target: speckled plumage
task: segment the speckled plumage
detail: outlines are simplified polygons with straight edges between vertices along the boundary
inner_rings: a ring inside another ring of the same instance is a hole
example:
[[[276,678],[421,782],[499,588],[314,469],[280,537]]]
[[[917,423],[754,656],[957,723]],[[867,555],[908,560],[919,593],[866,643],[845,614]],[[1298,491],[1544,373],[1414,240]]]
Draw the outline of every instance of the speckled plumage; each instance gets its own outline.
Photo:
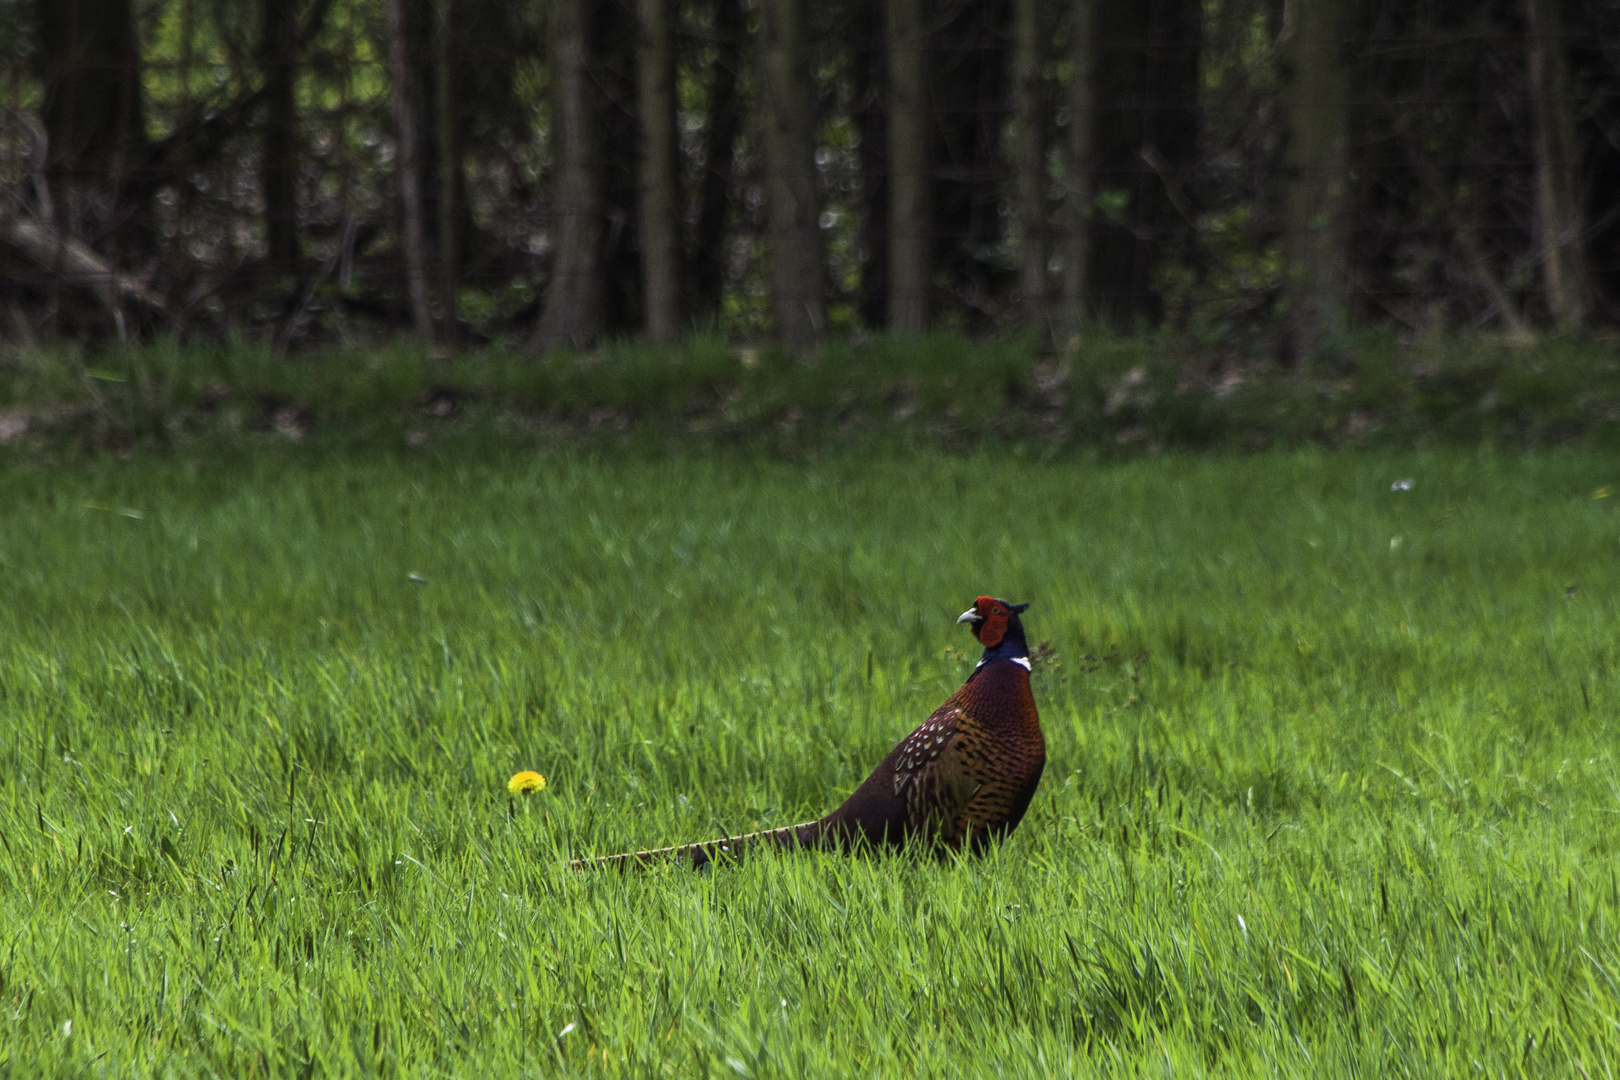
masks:
[[[887,756],[843,805],[816,823],[825,842],[863,837],[873,844],[896,844],[910,837],[937,841],[947,848],[979,847],[992,835],[1006,835],[1018,824],[1030,802],[1044,766],[1045,749],[1027,669],[1009,659],[999,659],[978,668],[968,682]]]
[[[940,850],[981,850],[992,837],[1006,836],[1019,824],[1033,797],[1045,763],[1045,744],[1030,683],[1027,649],[1017,607],[991,597],[981,597],[963,617],[986,646],[985,654],[966,683],[885,757],[863,783],[836,809],[819,820],[762,833],[584,861],[575,866],[627,866],[669,859],[687,860],[698,866],[760,846],[848,850],[859,846],[894,847],[913,840],[934,844]]]

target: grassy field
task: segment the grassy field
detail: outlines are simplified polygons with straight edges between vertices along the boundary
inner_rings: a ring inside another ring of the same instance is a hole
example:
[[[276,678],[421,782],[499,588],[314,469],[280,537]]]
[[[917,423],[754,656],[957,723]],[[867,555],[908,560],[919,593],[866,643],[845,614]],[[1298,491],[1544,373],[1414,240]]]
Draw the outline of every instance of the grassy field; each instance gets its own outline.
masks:
[[[286,449],[250,457],[6,467],[0,493],[0,1075],[218,1075],[1039,1076],[1100,1074],[1613,1076],[1620,1068],[1620,777],[1616,749],[1620,498],[1596,498],[1620,480],[1613,456],[1317,453],[1087,465],[1000,456],[830,456],[814,462],[429,453],[394,459]],[[1027,625],[1056,652],[1035,678],[1051,759],[1030,817],[1008,843],[979,862],[769,856],[707,874],[579,875],[565,859],[801,820],[829,807],[966,676],[973,648],[954,616],[983,591],[1033,603]],[[513,800],[504,781],[521,768],[545,773],[545,791]]]

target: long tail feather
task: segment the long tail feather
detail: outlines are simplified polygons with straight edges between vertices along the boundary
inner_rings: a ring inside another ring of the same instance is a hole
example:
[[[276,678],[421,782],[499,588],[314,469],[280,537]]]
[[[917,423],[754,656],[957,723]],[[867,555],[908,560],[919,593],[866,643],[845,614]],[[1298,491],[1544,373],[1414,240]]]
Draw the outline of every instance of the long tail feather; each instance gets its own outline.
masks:
[[[591,858],[573,860],[571,866],[573,870],[641,869],[663,861],[686,861],[695,869],[717,861],[742,859],[750,850],[770,845],[789,851],[820,846],[821,823],[816,820],[787,827],[698,843]]]

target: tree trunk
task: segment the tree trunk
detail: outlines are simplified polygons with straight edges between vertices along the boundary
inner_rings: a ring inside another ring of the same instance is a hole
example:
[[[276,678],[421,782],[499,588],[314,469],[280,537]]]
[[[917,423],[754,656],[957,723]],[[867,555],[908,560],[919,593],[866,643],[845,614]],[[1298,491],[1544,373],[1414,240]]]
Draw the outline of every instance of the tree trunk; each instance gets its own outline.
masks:
[[[883,28],[883,5],[869,0],[850,0],[847,9],[853,72],[852,83],[853,112],[859,135],[860,205],[859,241],[861,265],[859,307],[861,320],[867,327],[882,327],[888,320],[889,247],[887,110],[886,105],[887,82]]]
[[[49,142],[45,170],[56,214],[56,227],[66,236],[77,236],[112,254],[115,269],[121,253],[146,251],[153,239],[145,197],[151,187],[139,173],[149,151],[141,81],[141,67],[133,0],[36,0],[39,48],[34,59],[44,93],[40,112]]]
[[[1607,323],[1620,322],[1620,215],[1614,214],[1614,192],[1620,191],[1620,127],[1614,105],[1620,102],[1620,64],[1615,63],[1612,42],[1620,40],[1620,5],[1583,4],[1566,11],[1563,28],[1569,48],[1569,76],[1571,85],[1581,87],[1584,101],[1577,113],[1575,146],[1580,155],[1577,170],[1585,200],[1581,239],[1594,319],[1601,317]]]
[[[593,0],[589,8],[589,74],[598,192],[598,214],[603,226],[598,266],[600,304],[599,331],[611,333],[641,331],[646,324],[643,288],[643,265],[640,239],[641,155],[637,68],[638,34],[637,0]]]
[[[680,279],[680,209],[671,0],[638,0],[640,30],[638,64],[639,99],[642,136],[640,223],[647,334],[655,341],[667,344],[677,339],[681,330]]]
[[[1592,289],[1585,258],[1584,225],[1577,174],[1579,159],[1575,136],[1574,102],[1560,0],[1525,0],[1528,26],[1528,74],[1535,133],[1537,229],[1546,302],[1558,328],[1568,333],[1579,329],[1589,319],[1592,303]]]
[[[468,208],[464,162],[469,151],[487,148],[507,127],[518,111],[511,94],[517,56],[526,47],[520,32],[522,16],[509,10],[519,5],[498,5],[476,0],[405,0],[407,54],[413,58],[412,106],[415,110],[418,138],[419,181],[429,293],[437,316],[437,335],[447,343],[455,341],[459,324],[459,289],[470,252],[477,243],[478,232]]]
[[[1070,60],[1070,81],[1068,85],[1064,207],[1063,299],[1060,323],[1065,338],[1074,341],[1086,317],[1090,253],[1092,181],[1094,162],[1096,21],[1098,0],[1070,0],[1068,53]]]
[[[763,0],[760,8],[759,41],[760,114],[763,131],[770,292],[776,336],[792,353],[805,353],[819,341],[823,326],[821,267],[814,156],[814,96],[809,77],[803,0]]]
[[[554,256],[551,281],[537,335],[540,348],[585,347],[594,342],[601,325],[601,282],[598,274],[601,233],[595,122],[589,83],[588,20],[592,0],[555,0],[551,9],[551,72],[554,94],[552,129],[556,145],[556,186],[554,198]]]
[[[428,299],[424,220],[420,183],[420,145],[416,109],[412,100],[413,74],[408,48],[405,0],[386,0],[392,91],[392,103],[398,148],[397,174],[402,207],[401,251],[407,282],[414,327],[423,343],[433,340],[433,323]]]
[[[1045,130],[1046,100],[1043,83],[1044,39],[1041,0],[1014,0],[1014,52],[1012,62],[1013,130],[1013,162],[1016,178],[1017,208],[1022,244],[1019,290],[1023,319],[1037,323],[1046,317],[1048,227],[1046,201],[1047,178]]]
[[[1284,108],[1287,127],[1282,212],[1286,292],[1291,350],[1297,359],[1310,356],[1325,336],[1343,329],[1346,323],[1351,234],[1349,184],[1349,69],[1346,38],[1353,23],[1352,0],[1289,0],[1285,12],[1285,71]]]
[[[714,0],[713,30],[716,48],[707,93],[703,169],[693,249],[691,302],[695,313],[711,317],[720,310],[727,269],[727,225],[733,185],[735,148],[742,111],[739,104],[738,79],[744,60],[743,40],[746,28],[741,0]]]
[[[293,274],[298,258],[298,240],[296,194],[297,166],[297,126],[296,77],[298,61],[298,29],[293,0],[260,0],[259,60],[266,99],[266,113],[261,145],[261,176],[269,271],[283,277]]]
[[[436,130],[437,197],[435,203],[437,216],[436,243],[441,340],[448,345],[455,343],[457,330],[457,299],[460,247],[457,226],[461,140],[456,115],[456,68],[452,44],[454,40],[453,0],[433,0],[435,29],[434,42],[434,126]]]
[[[929,272],[934,297],[948,289],[965,330],[989,330],[1001,320],[1005,295],[1018,289],[1017,274],[998,254],[1010,237],[1003,209],[1006,202],[1006,129],[1011,116],[1010,58],[1007,43],[1013,33],[1011,0],[951,0],[927,7],[928,160],[930,176]]]
[[[888,83],[889,215],[889,329],[902,334],[922,334],[928,327],[928,294],[931,241],[929,127],[927,100],[927,50],[926,0],[885,0]]]
[[[1090,285],[1094,309],[1122,325],[1160,322],[1165,315],[1160,287],[1162,265],[1173,256],[1189,254],[1193,237],[1194,181],[1199,149],[1198,99],[1202,9],[1198,0],[1144,0],[1134,3],[1098,4],[1095,86],[1094,200],[1109,209],[1092,220]]]

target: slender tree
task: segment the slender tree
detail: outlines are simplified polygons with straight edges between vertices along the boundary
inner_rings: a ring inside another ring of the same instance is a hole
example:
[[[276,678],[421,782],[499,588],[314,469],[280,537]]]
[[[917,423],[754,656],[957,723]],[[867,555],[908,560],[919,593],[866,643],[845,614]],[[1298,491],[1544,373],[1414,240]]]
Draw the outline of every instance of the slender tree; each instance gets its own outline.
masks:
[[[435,29],[433,53],[434,61],[434,127],[436,134],[436,221],[435,238],[441,337],[448,345],[455,341],[457,324],[457,297],[460,257],[458,210],[460,187],[461,141],[457,117],[456,86],[458,81],[454,51],[455,32],[453,0],[433,0]]]
[[[1037,322],[1046,318],[1048,238],[1046,146],[1046,96],[1043,75],[1046,39],[1042,0],[1015,0],[1012,84],[1013,110],[1013,157],[1022,248],[1019,293],[1024,319]]]
[[[1560,0],[1526,0],[1529,89],[1534,120],[1536,229],[1546,304],[1560,330],[1575,331],[1587,321],[1592,305],[1592,287],[1586,263],[1581,195],[1577,178],[1579,160],[1575,134],[1574,104]]]
[[[1285,263],[1285,286],[1292,351],[1298,358],[1310,355],[1324,335],[1343,327],[1346,317],[1351,235],[1350,229],[1349,90],[1348,36],[1354,19],[1353,0],[1288,0],[1284,26],[1286,147],[1281,205]]]
[[[1017,291],[1017,274],[997,254],[1008,239],[1005,136],[1011,115],[1010,57],[1007,44],[1013,35],[1011,0],[950,0],[927,8],[930,199],[930,275],[935,299],[952,296],[956,314],[967,328],[987,328],[1000,319],[1007,293]]]
[[[149,150],[133,0],[35,0],[39,47],[34,59],[43,89],[41,114],[49,145],[44,171],[52,193],[59,228],[69,235],[80,235],[100,246],[141,249],[149,238],[150,224],[144,194],[148,189],[139,175]]]
[[[776,335],[791,352],[802,353],[817,344],[823,328],[821,259],[814,156],[815,99],[808,68],[804,0],[763,0],[760,7],[759,40],[760,119],[763,132],[770,292]]]
[[[734,160],[742,113],[738,78],[745,60],[744,49],[745,24],[742,0],[713,0],[713,56],[705,65],[708,69],[702,169],[692,251],[690,300],[695,313],[712,316],[719,311],[726,275],[727,226],[733,188]]]
[[[264,204],[264,218],[269,270],[276,275],[290,275],[294,271],[299,252],[296,203],[297,153],[296,79],[298,60],[298,25],[293,0],[260,0],[259,62],[265,94],[265,117],[262,131],[260,172]]]
[[[1620,64],[1615,63],[1612,43],[1620,40],[1620,4],[1583,4],[1565,13],[1565,32],[1570,44],[1570,82],[1582,90],[1576,130],[1577,149],[1581,152],[1579,171],[1586,201],[1582,234],[1586,269],[1591,288],[1594,318],[1601,317],[1608,323],[1620,322],[1620,215],[1613,214],[1613,192],[1620,191]]]
[[[601,284],[600,331],[617,333],[640,332],[646,325],[640,204],[642,196],[642,155],[637,52],[639,45],[637,0],[593,0],[590,6],[589,73],[597,158],[599,210],[603,230],[598,272]]]
[[[416,117],[426,260],[440,336],[453,340],[459,322],[458,295],[471,260],[476,260],[486,238],[473,219],[467,194],[466,159],[501,146],[529,119],[528,106],[518,90],[517,66],[526,58],[543,57],[544,44],[522,5],[489,3],[484,0],[405,0],[407,51],[413,59],[413,82],[410,98]]]
[[[1093,217],[1090,280],[1094,308],[1119,323],[1158,322],[1164,317],[1160,270],[1167,260],[1188,252],[1195,222],[1195,175],[1199,146],[1198,96],[1202,9],[1198,0],[1145,0],[1135,3],[1099,3],[1097,25],[1094,169],[1097,202],[1109,209]]]
[[[929,154],[926,0],[885,0],[888,87],[889,213],[889,329],[900,333],[917,334],[927,330],[930,253],[932,237],[931,192],[932,172]]]
[[[1088,295],[1095,112],[1095,67],[1097,0],[1069,0],[1069,24],[1067,48],[1070,70],[1066,99],[1068,116],[1066,134],[1065,176],[1063,214],[1063,297],[1060,323],[1066,336],[1072,338],[1085,320]]]
[[[859,305],[862,322],[871,327],[882,327],[888,320],[889,199],[886,91],[887,87],[883,4],[866,0],[848,0],[845,24],[849,33],[852,109],[859,136],[860,207],[859,242],[861,265]]]
[[[433,338],[433,323],[428,297],[424,218],[421,191],[419,131],[417,127],[418,111],[410,97],[414,83],[408,45],[405,0],[387,0],[386,8],[392,85],[392,103],[398,150],[396,166],[401,203],[401,246],[414,328],[424,342]]]
[[[583,347],[593,342],[601,327],[601,282],[599,278],[601,231],[595,122],[589,83],[589,14],[592,0],[555,0],[551,9],[551,74],[554,96],[552,126],[556,142],[555,239],[551,280],[536,340],[540,348]]]
[[[640,218],[642,263],[647,333],[654,341],[671,342],[678,337],[681,327],[680,279],[681,271],[680,205],[675,96],[675,56],[673,44],[671,0],[638,0],[639,30],[638,79],[642,141]]]

